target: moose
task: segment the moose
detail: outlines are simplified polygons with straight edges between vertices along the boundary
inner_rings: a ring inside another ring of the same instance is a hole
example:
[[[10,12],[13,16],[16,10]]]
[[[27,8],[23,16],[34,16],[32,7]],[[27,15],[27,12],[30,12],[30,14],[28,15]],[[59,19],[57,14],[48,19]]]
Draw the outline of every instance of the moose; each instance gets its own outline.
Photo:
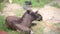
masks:
[[[24,34],[31,34],[31,27],[32,23],[34,20],[39,21],[43,20],[42,19],[42,16],[36,12],[38,12],[39,11],[34,12],[31,10],[27,10],[21,18],[16,17],[14,16],[10,16],[6,17],[6,19],[5,23],[8,28],[15,30],[19,32],[21,31],[25,31],[26,33]]]

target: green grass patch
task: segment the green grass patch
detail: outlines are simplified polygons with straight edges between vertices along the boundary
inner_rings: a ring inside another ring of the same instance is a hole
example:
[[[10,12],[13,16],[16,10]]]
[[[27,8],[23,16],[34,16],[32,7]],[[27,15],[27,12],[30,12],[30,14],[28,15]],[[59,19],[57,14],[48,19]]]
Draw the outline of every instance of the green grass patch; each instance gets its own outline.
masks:
[[[0,16],[0,30],[5,30],[6,32],[5,21],[4,16]]]
[[[57,3],[53,3],[51,6],[58,8],[60,8],[60,5]]]
[[[13,0],[13,3],[17,3],[23,5],[25,1],[26,0]]]
[[[53,0],[40,0],[39,4],[37,1],[38,0],[30,0],[32,3],[32,7],[42,7],[46,4],[47,4]],[[22,5],[24,5],[26,0],[13,0],[13,3],[18,3]]]
[[[35,2],[38,0],[31,0],[33,8],[34,7],[42,7],[46,4],[47,4],[53,0],[40,0],[40,2]]]
[[[1,13],[4,6],[3,3],[0,3],[0,11]]]

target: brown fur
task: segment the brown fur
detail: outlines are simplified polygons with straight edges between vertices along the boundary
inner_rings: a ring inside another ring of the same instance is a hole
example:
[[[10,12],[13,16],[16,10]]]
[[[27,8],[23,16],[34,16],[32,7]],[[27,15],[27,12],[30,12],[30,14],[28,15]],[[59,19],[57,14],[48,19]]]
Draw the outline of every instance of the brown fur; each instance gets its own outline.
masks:
[[[31,29],[30,29],[32,22],[32,21],[37,20],[38,21],[42,20],[42,16],[38,14],[37,13],[37,12],[34,13],[33,11],[29,10],[27,10],[21,18],[20,18],[13,16],[8,16],[6,19],[6,23],[7,27],[11,29],[17,30],[21,31],[19,30],[24,31],[25,31],[29,34],[30,34]]]

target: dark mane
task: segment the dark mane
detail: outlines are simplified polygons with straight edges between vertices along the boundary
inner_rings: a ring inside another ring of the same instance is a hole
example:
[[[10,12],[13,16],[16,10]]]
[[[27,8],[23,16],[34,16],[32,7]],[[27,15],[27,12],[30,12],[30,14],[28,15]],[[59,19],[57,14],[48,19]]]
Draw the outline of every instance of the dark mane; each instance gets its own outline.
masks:
[[[21,18],[21,21],[26,14],[29,14],[33,11],[31,10],[27,10],[23,15]]]
[[[20,20],[22,21],[20,22],[22,22],[25,15],[30,13],[32,11],[28,10],[23,14],[23,15]]]

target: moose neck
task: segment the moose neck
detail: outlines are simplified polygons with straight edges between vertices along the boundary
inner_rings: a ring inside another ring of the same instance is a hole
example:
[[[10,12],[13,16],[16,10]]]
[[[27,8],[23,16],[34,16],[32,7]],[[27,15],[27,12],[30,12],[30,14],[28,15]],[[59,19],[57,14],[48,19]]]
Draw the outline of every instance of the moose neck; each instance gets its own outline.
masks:
[[[26,12],[23,16],[21,24],[25,26],[30,27],[30,26],[32,22],[33,17],[27,13]]]

